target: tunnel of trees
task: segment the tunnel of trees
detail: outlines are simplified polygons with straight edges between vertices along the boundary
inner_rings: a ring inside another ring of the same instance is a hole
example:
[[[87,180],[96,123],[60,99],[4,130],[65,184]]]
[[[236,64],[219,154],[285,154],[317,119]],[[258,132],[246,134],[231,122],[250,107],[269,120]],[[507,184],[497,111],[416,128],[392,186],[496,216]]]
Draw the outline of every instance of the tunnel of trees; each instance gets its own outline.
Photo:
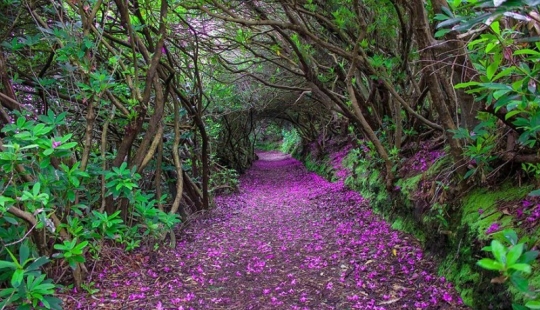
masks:
[[[22,287],[42,274],[56,281],[84,285],[87,258],[98,259],[104,243],[121,245],[128,251],[148,243],[175,237],[172,230],[193,214],[212,208],[214,194],[235,188],[238,174],[245,172],[256,158],[255,148],[269,140],[279,140],[280,132],[269,134],[267,128],[295,129],[306,156],[310,144],[322,153],[331,137],[347,137],[378,155],[371,165],[382,171],[385,188],[392,191],[400,177],[395,167],[424,141],[449,155],[451,165],[445,171],[446,199],[456,199],[473,186],[487,186],[517,175],[524,182],[538,182],[540,173],[539,137],[540,119],[538,88],[540,65],[540,18],[537,0],[473,1],[332,0],[206,1],[3,0],[0,4],[0,234],[0,305],[29,302],[55,303],[50,288],[37,297],[28,297]]]

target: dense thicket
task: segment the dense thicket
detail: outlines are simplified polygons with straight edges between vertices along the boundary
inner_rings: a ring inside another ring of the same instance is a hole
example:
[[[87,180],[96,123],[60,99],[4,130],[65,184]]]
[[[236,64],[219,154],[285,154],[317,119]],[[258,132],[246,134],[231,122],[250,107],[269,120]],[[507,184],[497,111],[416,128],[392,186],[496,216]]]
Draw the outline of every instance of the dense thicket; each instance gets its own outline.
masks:
[[[63,278],[66,265],[71,266],[75,285],[83,284],[87,256],[99,259],[103,241],[120,243],[129,251],[144,242],[161,240],[180,220],[211,206],[213,192],[234,188],[234,170],[241,172],[254,160],[254,140],[262,135],[260,127],[270,120],[294,126],[304,142],[314,142],[322,148],[328,135],[350,133],[379,155],[376,164],[384,169],[387,188],[395,186],[396,169],[405,146],[429,139],[439,142],[453,160],[449,177],[458,190],[466,182],[476,184],[494,179],[500,174],[519,171],[532,177],[540,175],[538,143],[540,127],[538,87],[540,20],[536,1],[465,1],[321,1],[317,0],[245,1],[41,1],[12,0],[0,2],[0,142],[0,238],[0,269],[12,270],[0,276],[3,304],[39,301],[51,304],[55,300],[29,296],[28,281],[39,277],[41,266],[52,277]],[[45,285],[40,294],[50,296],[52,287]],[[54,256],[55,264],[45,264]]]

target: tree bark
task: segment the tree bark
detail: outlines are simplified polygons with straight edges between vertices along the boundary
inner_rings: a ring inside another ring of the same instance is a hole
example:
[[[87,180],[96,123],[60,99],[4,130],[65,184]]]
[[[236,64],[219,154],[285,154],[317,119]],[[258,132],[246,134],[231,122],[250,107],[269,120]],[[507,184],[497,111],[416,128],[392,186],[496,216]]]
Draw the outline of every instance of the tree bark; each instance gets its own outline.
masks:
[[[414,30],[418,47],[421,52],[421,61],[423,65],[423,71],[427,78],[427,83],[431,96],[432,102],[438,114],[450,147],[450,152],[455,164],[457,165],[457,171],[464,174],[466,168],[463,164],[462,153],[462,148],[458,140],[453,138],[453,134],[449,131],[457,129],[452,113],[448,109],[442,89],[440,79],[448,78],[443,75],[441,70],[438,70],[437,59],[434,53],[433,44],[435,41],[431,34],[431,32],[423,2],[421,1],[414,1],[410,4],[412,8],[412,17],[414,24]]]

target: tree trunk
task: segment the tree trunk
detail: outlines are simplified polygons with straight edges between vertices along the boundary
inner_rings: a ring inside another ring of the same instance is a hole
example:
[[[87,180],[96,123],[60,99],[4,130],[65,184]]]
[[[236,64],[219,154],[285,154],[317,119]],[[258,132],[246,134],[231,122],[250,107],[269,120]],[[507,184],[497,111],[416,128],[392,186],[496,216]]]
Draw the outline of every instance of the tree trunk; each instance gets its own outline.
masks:
[[[437,59],[433,49],[435,41],[431,34],[426,12],[422,1],[414,1],[411,3],[412,11],[412,18],[414,22],[414,29],[418,48],[421,52],[421,62],[423,65],[423,71],[427,78],[427,85],[430,92],[433,105],[439,115],[440,120],[444,130],[445,135],[449,143],[451,156],[458,168],[458,173],[464,173],[466,168],[463,164],[462,155],[462,148],[458,140],[454,139],[453,134],[449,131],[457,129],[453,116],[446,103],[440,80],[447,78],[442,72],[442,70],[436,70],[440,67],[436,64]]]

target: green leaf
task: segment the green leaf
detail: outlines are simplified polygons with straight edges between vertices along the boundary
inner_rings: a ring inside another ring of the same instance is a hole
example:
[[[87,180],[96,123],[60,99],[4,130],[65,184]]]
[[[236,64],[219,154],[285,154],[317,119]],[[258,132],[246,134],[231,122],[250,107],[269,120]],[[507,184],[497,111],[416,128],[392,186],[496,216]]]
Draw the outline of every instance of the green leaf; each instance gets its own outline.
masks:
[[[70,143],[66,143],[61,145],[56,148],[58,149],[67,150],[72,148],[76,146],[77,146],[77,142],[68,142]]]
[[[15,200],[11,198],[4,196],[0,195],[0,206],[5,208],[7,202],[8,208],[14,201],[15,203]]]
[[[451,29],[441,29],[437,31],[434,35],[435,38],[438,38],[443,37],[443,36],[451,31]]]
[[[20,150],[35,148],[37,148],[40,146],[37,144],[31,144],[20,148]]]
[[[506,240],[507,240],[513,245],[517,244],[518,240],[518,237],[515,231],[511,229],[505,229],[502,233]]]
[[[519,110],[515,110],[508,112],[505,116],[505,120],[507,120],[514,116],[519,114],[523,112]]]
[[[445,27],[454,25],[462,21],[462,18],[460,17],[456,18],[451,18],[446,20],[442,22],[437,25],[437,28],[443,28]]]
[[[507,261],[506,256],[506,248],[502,243],[497,240],[492,240],[491,244],[492,250],[492,252],[494,256],[497,261],[504,265],[506,265]]]
[[[443,12],[445,14],[450,17],[454,17],[454,15],[451,10],[447,7],[443,5],[441,8],[441,9]],[[453,5],[455,7],[457,7],[458,3],[461,3],[461,0],[454,0]]]
[[[500,271],[504,270],[504,265],[498,262],[488,258],[484,258],[476,262],[478,263],[476,264],[485,269],[491,270]]]
[[[69,189],[66,194],[68,200],[73,203],[75,201],[76,197],[76,196],[75,192],[71,189]]]
[[[499,99],[503,96],[507,94],[507,93],[511,91],[510,89],[506,89],[504,90],[498,90],[493,93],[493,97],[498,100]]]
[[[46,264],[50,261],[47,257],[42,256],[42,257],[37,258],[33,263],[26,268],[28,271],[32,271],[37,270],[42,266]]]
[[[40,191],[41,186],[40,182],[36,182],[33,187],[32,190],[32,192],[34,196],[38,196],[38,195]]]
[[[23,117],[19,117],[16,122],[16,124],[19,129],[23,128],[24,125],[26,121],[27,120]]]
[[[532,272],[531,266],[529,264],[517,263],[518,264],[514,264],[507,267],[510,269],[511,269],[524,272],[529,274],[530,273]]]
[[[529,301],[524,305],[530,309],[540,309],[540,301],[534,300],[530,300],[532,301]]]
[[[490,26],[493,31],[498,35],[500,35],[501,31],[500,33],[500,25],[498,21],[494,21]]]
[[[7,261],[0,260],[0,269],[8,268],[12,269],[16,269],[17,267],[17,265],[15,263]]]
[[[22,269],[17,269],[12,276],[11,281],[11,283],[12,287],[16,288],[20,286],[23,280],[24,276],[24,270]]]
[[[65,143],[74,135],[70,133],[71,134],[67,134],[61,137],[60,141],[63,143]]]
[[[58,298],[51,296],[45,296],[44,295],[43,300],[45,300],[49,303],[50,307],[50,309],[57,310],[61,310],[62,308],[62,300]]]
[[[480,82],[472,81],[469,82],[461,83],[456,84],[454,87],[456,89],[466,88],[472,86],[476,86],[481,84]]]
[[[30,252],[28,245],[24,244],[22,244],[19,249],[19,263],[24,266],[25,263],[29,256]]]
[[[528,196],[530,196],[535,197],[540,196],[540,189],[536,189],[538,190],[535,190],[529,193]]]
[[[516,304],[512,304],[512,310],[528,310],[528,308],[524,306]]]
[[[498,73],[493,79],[493,81],[495,81],[503,77],[510,76],[516,70],[515,67],[511,67],[507,68]]]
[[[540,56],[540,52],[530,49],[521,49],[514,52],[513,55],[535,55]]]
[[[42,160],[41,160],[39,164],[41,169],[45,169],[51,166],[50,162],[51,158],[49,157],[47,157]]]
[[[54,149],[53,148],[49,148],[43,151],[43,155],[48,156],[50,156],[54,151]]]
[[[520,291],[523,292],[527,292],[529,291],[529,287],[528,280],[523,277],[520,273],[513,273],[510,278],[511,283]]]
[[[70,248],[66,245],[65,241],[64,244],[54,244],[53,248],[57,250],[61,250],[62,251],[67,250]]]
[[[502,83],[493,83],[489,82],[491,83],[480,83],[480,85],[491,90],[511,90],[511,87],[506,84]]]
[[[528,251],[523,254],[520,258],[518,262],[520,263],[524,263],[529,264],[533,262],[538,256],[539,255],[539,251],[534,250],[532,251]]]
[[[470,169],[472,170],[468,170],[466,174],[464,175],[464,179],[466,179],[472,175],[476,172],[476,169]]]
[[[519,244],[515,245],[508,251],[506,258],[507,260],[507,262],[506,262],[508,266],[514,265],[518,260],[523,252],[524,246],[523,242]]]

